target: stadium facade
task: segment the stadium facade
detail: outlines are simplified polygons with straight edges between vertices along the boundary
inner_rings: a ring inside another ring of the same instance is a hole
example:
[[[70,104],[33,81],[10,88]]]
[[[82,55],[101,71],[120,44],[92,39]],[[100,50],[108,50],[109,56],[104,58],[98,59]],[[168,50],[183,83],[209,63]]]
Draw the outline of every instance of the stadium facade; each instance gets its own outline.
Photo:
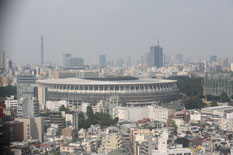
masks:
[[[87,102],[95,105],[98,101],[103,100],[112,96],[119,96],[119,103],[129,103],[136,102],[140,103],[147,102],[152,102],[167,103],[178,99],[178,91],[177,86],[175,80],[151,79],[124,78],[105,78],[89,79],[69,78],[64,79],[55,79],[41,80],[37,81],[38,87],[42,87],[42,88],[47,90],[45,96],[46,94],[46,100],[53,101],[66,100],[70,103],[78,103]]]

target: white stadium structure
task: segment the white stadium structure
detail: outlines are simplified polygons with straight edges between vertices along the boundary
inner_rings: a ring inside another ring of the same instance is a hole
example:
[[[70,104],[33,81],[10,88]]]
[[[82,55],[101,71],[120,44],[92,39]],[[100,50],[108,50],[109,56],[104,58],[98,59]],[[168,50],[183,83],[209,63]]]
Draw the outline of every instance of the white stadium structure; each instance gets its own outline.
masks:
[[[41,80],[37,81],[38,87],[45,89],[44,98],[46,97],[46,100],[53,101],[66,100],[71,103],[76,103],[87,102],[95,105],[98,101],[103,100],[112,96],[119,96],[120,103],[143,103],[150,102],[167,103],[178,99],[178,91],[177,86],[175,80],[153,79],[139,79],[131,77],[125,78],[106,78],[84,79],[75,78],[57,79],[53,79]]]

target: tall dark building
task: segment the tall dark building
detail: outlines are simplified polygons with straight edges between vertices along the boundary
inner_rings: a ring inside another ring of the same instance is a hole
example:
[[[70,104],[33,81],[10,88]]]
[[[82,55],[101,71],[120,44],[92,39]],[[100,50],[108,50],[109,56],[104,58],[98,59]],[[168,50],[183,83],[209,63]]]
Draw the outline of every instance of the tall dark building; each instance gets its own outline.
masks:
[[[99,55],[99,65],[102,67],[106,66],[106,55]]]
[[[44,63],[44,53],[43,40],[43,36],[41,36],[41,65],[45,64]]]
[[[156,46],[151,46],[150,49],[150,59],[149,66],[153,67],[157,67],[158,68],[163,67],[163,48],[158,45]]]

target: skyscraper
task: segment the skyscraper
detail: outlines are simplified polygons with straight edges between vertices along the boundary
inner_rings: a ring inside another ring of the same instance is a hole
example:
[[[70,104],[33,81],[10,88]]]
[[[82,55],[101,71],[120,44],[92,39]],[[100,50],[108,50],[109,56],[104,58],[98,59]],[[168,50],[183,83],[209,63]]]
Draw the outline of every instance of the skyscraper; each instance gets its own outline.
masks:
[[[102,67],[106,66],[106,55],[99,55],[99,65]]]
[[[3,51],[1,52],[0,53],[0,70],[4,70],[5,68],[5,52]]]
[[[44,63],[44,55],[43,42],[43,36],[41,36],[41,65],[45,64]]]
[[[162,48],[158,45],[156,46],[151,46],[150,49],[150,61],[149,66],[153,67],[157,67],[158,68],[163,67],[163,48]]]

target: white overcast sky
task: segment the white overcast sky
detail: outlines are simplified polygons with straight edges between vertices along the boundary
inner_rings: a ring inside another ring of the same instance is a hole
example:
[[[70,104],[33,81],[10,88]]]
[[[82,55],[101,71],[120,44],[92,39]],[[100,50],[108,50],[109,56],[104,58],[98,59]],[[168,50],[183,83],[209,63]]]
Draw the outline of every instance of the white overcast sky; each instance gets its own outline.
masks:
[[[90,61],[98,58],[98,54],[106,54],[108,59],[115,59],[130,56],[134,59],[136,59],[148,52],[151,45],[157,45],[157,39],[160,39],[160,44],[164,49],[164,53],[172,55],[179,53],[183,53],[184,57],[190,57],[193,59],[208,58],[210,54],[215,54],[220,57],[233,57],[233,0],[12,0],[13,2],[5,6],[4,13],[1,20],[1,38],[0,49],[5,50],[10,57],[18,64],[25,64],[27,63],[40,64],[40,36],[44,35],[44,43],[45,61],[51,60],[55,63],[62,63],[62,54],[69,51],[73,56],[82,57]]]

